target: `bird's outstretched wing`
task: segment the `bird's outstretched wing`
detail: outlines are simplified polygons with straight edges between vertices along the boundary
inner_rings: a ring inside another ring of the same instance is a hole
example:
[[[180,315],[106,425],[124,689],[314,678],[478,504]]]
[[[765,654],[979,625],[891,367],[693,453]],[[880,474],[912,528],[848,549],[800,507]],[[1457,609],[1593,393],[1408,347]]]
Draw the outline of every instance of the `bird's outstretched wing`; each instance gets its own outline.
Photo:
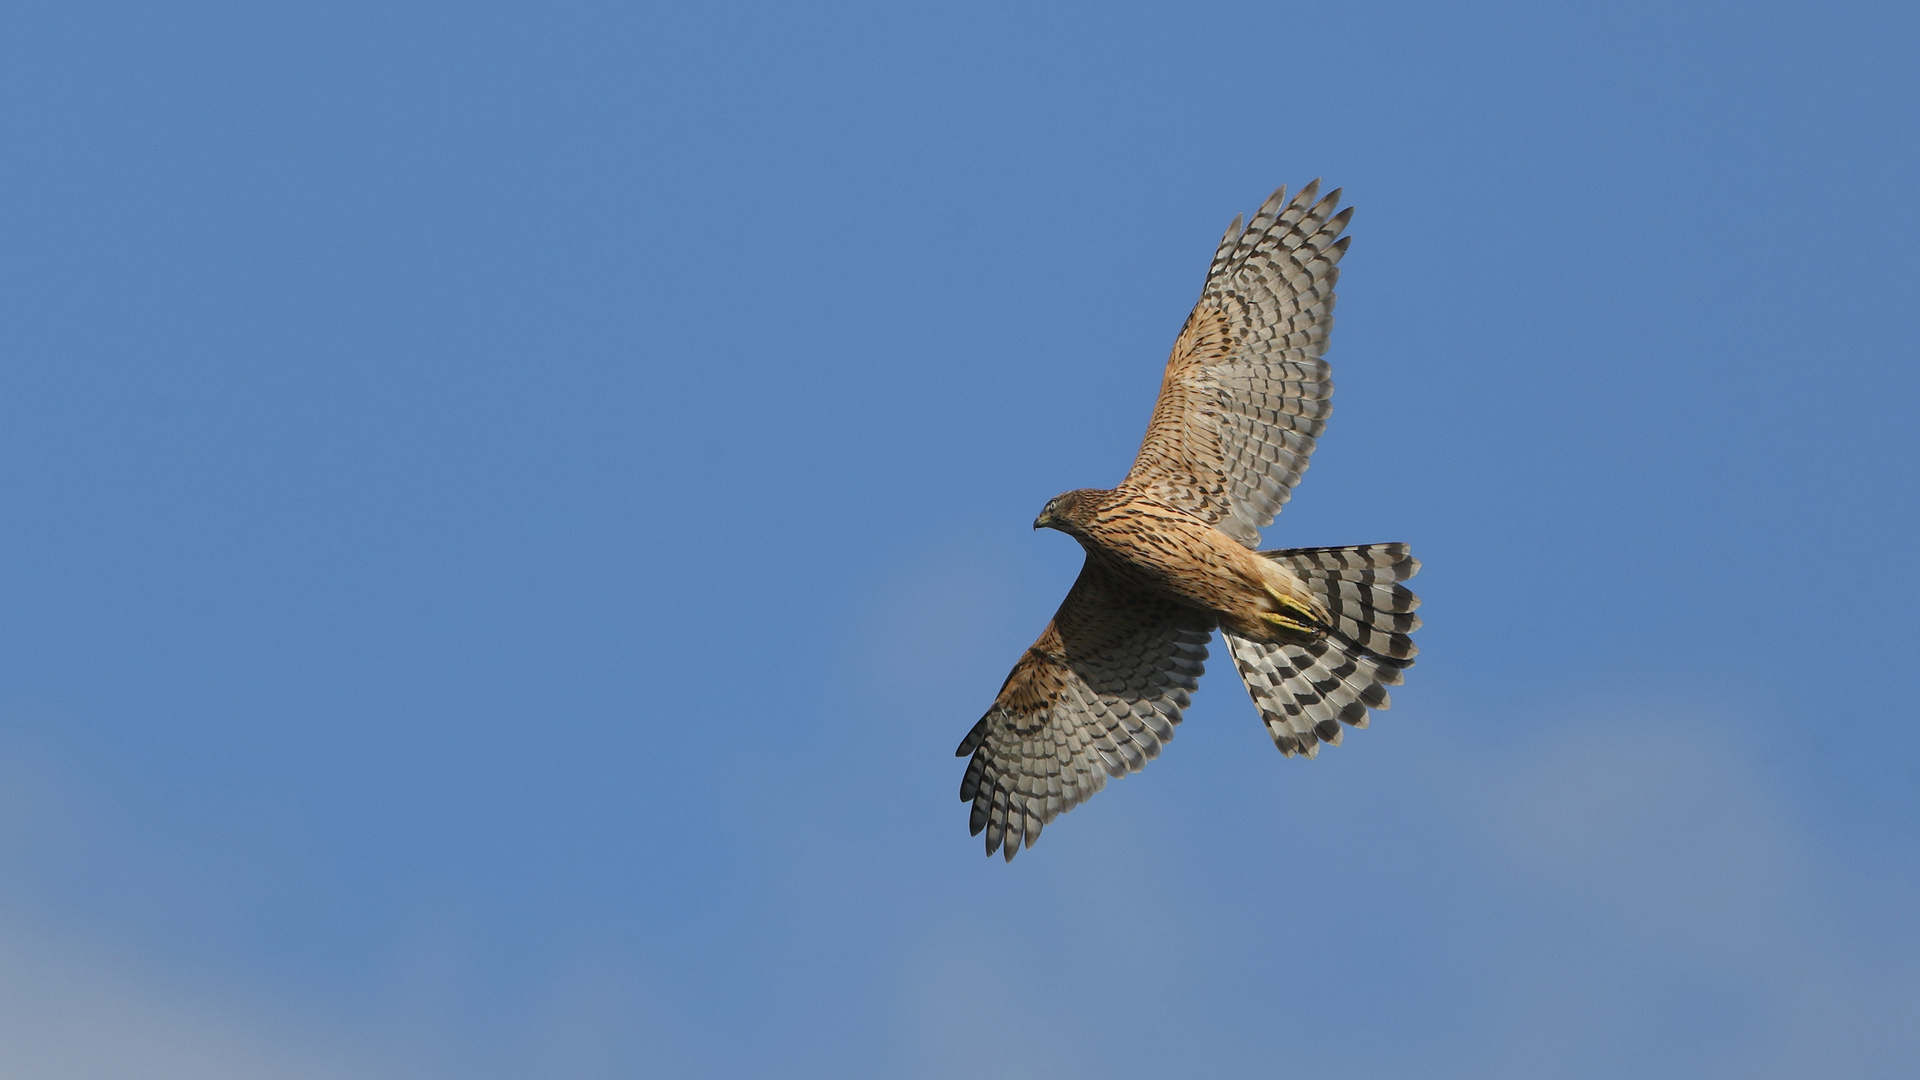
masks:
[[[1174,344],[1145,441],[1124,484],[1199,516],[1252,549],[1292,492],[1331,410],[1332,385],[1323,355],[1332,323],[1337,265],[1349,242],[1343,235],[1352,208],[1337,212],[1339,189],[1319,199],[1317,179],[1287,201],[1284,186],[1268,199],[1243,230],[1237,217],[1217,248],[1201,297]]]
[[[1031,846],[1044,825],[1102,788],[1108,777],[1139,770],[1170,739],[1202,672],[1213,621],[1210,615],[1137,591],[1089,559],[1051,623],[1012,670],[994,703],[959,746],[957,756],[971,755],[959,796],[973,804],[969,828],[976,835],[984,830],[987,854],[1000,848],[1009,862],[1023,844]]]

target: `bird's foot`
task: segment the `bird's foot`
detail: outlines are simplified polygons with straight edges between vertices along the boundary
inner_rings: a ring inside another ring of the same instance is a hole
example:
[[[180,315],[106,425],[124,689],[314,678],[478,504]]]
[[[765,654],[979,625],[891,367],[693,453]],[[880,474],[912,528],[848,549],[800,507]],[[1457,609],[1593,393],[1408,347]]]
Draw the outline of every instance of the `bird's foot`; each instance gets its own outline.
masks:
[[[1318,636],[1317,629],[1310,624],[1298,621],[1285,615],[1270,613],[1261,613],[1260,618],[1264,621],[1274,626],[1297,635],[1309,638]]]
[[[1311,640],[1319,638],[1326,630],[1325,618],[1309,606],[1294,598],[1269,588],[1268,594],[1280,608],[1281,612],[1264,612],[1260,614],[1260,619],[1281,631],[1282,636],[1299,640]]]

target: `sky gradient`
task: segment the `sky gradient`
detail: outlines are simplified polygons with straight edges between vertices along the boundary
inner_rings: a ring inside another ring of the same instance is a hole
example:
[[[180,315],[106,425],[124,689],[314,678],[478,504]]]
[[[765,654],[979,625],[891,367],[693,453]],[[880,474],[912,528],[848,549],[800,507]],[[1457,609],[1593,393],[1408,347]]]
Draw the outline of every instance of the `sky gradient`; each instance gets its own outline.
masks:
[[[1920,1070],[1920,633],[1915,632],[1920,318],[1920,17],[1911,5],[988,5],[938,11],[881,6],[15,4],[0,17],[0,1073],[41,1078],[1156,1077],[1908,1077]],[[1276,754],[1217,641],[1195,706],[1161,759],[1058,821],[1011,866],[968,837],[954,749],[1077,573],[1078,547],[1028,524],[1049,495],[1122,476],[1221,229],[1274,188],[1322,177],[1356,205],[1331,351],[1336,413],[1270,547],[1406,540],[1423,561],[1421,656],[1390,711],[1311,763]]]

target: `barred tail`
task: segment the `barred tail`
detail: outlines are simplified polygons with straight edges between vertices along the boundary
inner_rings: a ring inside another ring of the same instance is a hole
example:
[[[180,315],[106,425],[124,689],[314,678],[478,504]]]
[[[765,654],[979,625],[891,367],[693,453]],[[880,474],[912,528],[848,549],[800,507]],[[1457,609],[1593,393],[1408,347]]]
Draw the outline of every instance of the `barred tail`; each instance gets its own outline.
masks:
[[[1337,548],[1286,549],[1259,553],[1284,565],[1311,587],[1331,617],[1320,639],[1307,644],[1263,644],[1222,631],[1241,676],[1274,741],[1283,754],[1315,756],[1319,743],[1340,744],[1343,724],[1366,727],[1369,709],[1387,709],[1390,703],[1386,687],[1400,684],[1417,651],[1408,634],[1420,626],[1417,595],[1398,583],[1412,577],[1420,567],[1403,543]]]

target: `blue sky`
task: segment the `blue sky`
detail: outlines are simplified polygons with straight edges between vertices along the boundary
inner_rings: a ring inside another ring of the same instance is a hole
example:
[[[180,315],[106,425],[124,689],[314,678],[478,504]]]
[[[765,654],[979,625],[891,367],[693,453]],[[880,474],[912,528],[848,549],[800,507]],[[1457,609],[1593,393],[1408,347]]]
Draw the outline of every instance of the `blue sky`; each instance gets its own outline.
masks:
[[[927,1077],[1897,1077],[1920,1070],[1920,743],[1915,580],[1920,20],[1909,5],[846,6],[106,5],[11,4],[0,19],[0,849],[0,1073],[54,1078]],[[1047,496],[1122,475],[1219,231],[1273,188],[1319,175],[1357,206],[1333,346],[1337,413],[1271,545],[1410,541],[1424,562],[1422,660],[1375,726],[1309,763],[1276,754],[1221,652],[1168,753],[1058,822],[1012,866],[967,837],[954,748],[1077,572],[1078,548],[1028,525]]]

